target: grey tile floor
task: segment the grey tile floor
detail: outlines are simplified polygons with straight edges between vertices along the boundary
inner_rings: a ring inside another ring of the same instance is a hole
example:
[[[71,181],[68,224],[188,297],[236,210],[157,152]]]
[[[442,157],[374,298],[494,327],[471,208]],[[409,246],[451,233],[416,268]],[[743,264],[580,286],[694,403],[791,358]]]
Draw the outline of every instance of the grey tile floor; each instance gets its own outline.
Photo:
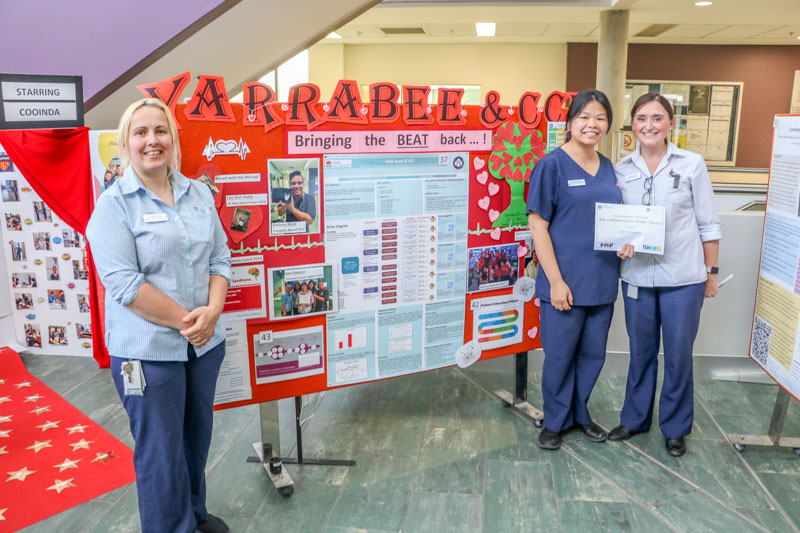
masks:
[[[292,498],[278,496],[260,465],[245,462],[260,434],[256,405],[217,412],[208,469],[208,510],[223,517],[235,532],[471,532],[725,531],[800,532],[800,459],[791,450],[751,447],[740,455],[723,439],[726,432],[765,433],[777,390],[776,386],[697,380],[696,385],[696,417],[686,456],[677,459],[667,454],[658,428],[623,443],[589,443],[577,431],[566,434],[563,449],[549,453],[536,447],[537,428],[508,409],[488,392],[512,383],[509,357],[506,371],[498,361],[480,362],[468,370],[445,369],[327,392],[304,430],[304,455],[356,459],[356,467],[287,466],[297,483]],[[23,361],[34,375],[131,447],[126,417],[113,388],[108,370],[98,370],[94,362],[84,358],[24,356]],[[32,526],[27,531],[138,532],[135,486],[128,485]],[[608,429],[616,425],[626,383],[622,377],[602,375],[590,402],[595,420]],[[800,437],[800,407],[792,402],[785,434]],[[530,372],[529,401],[541,407],[538,373]]]

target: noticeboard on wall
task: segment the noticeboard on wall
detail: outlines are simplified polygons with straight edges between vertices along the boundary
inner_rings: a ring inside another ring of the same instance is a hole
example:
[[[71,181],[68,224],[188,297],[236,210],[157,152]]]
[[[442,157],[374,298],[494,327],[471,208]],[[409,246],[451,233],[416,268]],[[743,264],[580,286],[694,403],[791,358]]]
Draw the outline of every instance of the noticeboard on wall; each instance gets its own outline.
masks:
[[[702,154],[709,165],[722,166],[735,166],[743,82],[666,81],[650,80],[627,80],[625,93],[624,130],[631,130],[630,111],[633,104],[641,95],[651,92],[657,92],[665,96],[673,105],[675,112],[675,122],[671,140],[676,146]]]

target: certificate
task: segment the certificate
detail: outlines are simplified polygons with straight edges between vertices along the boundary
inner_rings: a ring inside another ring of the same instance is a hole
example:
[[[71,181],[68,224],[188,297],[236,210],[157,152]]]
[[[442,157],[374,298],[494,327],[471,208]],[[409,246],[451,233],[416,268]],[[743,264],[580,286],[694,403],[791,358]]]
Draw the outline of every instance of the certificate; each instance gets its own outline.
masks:
[[[653,206],[618,204],[596,203],[595,216],[595,228],[594,249],[610,251],[619,250],[623,244],[629,243],[634,245],[635,252],[663,255],[664,251],[665,231],[665,208],[660,206]]]

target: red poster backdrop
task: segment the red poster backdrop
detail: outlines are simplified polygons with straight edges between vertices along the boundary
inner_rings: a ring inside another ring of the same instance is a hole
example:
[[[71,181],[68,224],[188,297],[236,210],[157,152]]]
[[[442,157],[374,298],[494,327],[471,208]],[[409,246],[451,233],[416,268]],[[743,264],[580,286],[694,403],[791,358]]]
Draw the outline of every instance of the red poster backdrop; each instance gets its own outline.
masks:
[[[518,107],[499,106],[497,93],[490,91],[483,106],[460,106],[460,94],[439,96],[439,105],[425,105],[420,87],[403,87],[409,94],[406,105],[396,104],[398,89],[391,84],[372,84],[373,104],[363,104],[349,92],[351,85],[343,79],[329,102],[319,103],[319,89],[308,83],[293,93],[291,103],[275,103],[272,90],[260,84],[250,84],[262,107],[251,107],[225,102],[217,107],[218,114],[226,118],[211,121],[195,118],[213,114],[213,106],[196,99],[205,92],[196,88],[194,101],[176,106],[175,114],[180,127],[183,173],[189,177],[250,174],[249,182],[218,182],[217,207],[228,236],[233,259],[259,254],[261,261],[246,264],[256,274],[266,277],[267,269],[325,263],[325,202],[322,191],[326,173],[322,163],[325,147],[321,141],[317,152],[297,154],[297,132],[312,132],[320,138],[336,136],[332,132],[351,133],[364,151],[381,153],[383,147],[367,146],[367,137],[385,137],[385,153],[469,151],[468,248],[517,244],[521,268],[528,250],[523,237],[528,225],[524,201],[531,167],[545,154],[547,120],[539,120],[543,116],[557,121],[552,103],[545,113],[531,105],[538,93],[525,93],[526,107],[521,114]],[[269,159],[320,158],[318,217],[321,231],[307,235],[270,235],[270,205],[247,205],[248,219],[245,231],[234,230],[236,209],[225,204],[228,196],[267,195],[269,179],[267,165]],[[256,385],[252,337],[265,330],[276,332],[326,325],[326,315],[317,315],[271,322],[265,318],[248,319],[247,327],[252,400],[223,404],[225,408],[328,390],[327,373],[283,381]],[[525,303],[523,340],[519,344],[483,351],[481,358],[491,358],[540,348],[539,315],[535,300]],[[512,293],[511,288],[467,294],[464,315],[464,343],[471,340],[473,328],[470,307],[473,300]],[[253,288],[237,289],[227,310],[253,307]],[[569,94],[558,93],[563,106],[569,103]],[[346,150],[332,142],[327,152]],[[266,305],[272,304],[272,295],[265,294]],[[425,133],[427,143],[419,143]]]

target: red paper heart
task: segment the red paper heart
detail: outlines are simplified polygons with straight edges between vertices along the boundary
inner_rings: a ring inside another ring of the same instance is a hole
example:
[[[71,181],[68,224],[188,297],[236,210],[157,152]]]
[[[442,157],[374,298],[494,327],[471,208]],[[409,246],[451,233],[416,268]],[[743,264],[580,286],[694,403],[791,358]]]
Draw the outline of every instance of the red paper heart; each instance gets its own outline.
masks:
[[[233,243],[238,244],[243,240],[255,232],[262,225],[264,218],[264,213],[261,206],[249,206],[243,207],[251,212],[247,230],[244,232],[231,230],[231,228],[236,207],[229,207],[225,206],[220,209],[220,219],[226,232]]]
[[[216,176],[223,173],[220,167],[215,164],[206,164],[199,167],[195,175],[190,178],[195,179],[205,174],[213,181],[220,192],[215,195],[214,196],[215,207],[219,210],[222,205],[224,195],[223,192],[224,184],[217,184],[215,180]]]

